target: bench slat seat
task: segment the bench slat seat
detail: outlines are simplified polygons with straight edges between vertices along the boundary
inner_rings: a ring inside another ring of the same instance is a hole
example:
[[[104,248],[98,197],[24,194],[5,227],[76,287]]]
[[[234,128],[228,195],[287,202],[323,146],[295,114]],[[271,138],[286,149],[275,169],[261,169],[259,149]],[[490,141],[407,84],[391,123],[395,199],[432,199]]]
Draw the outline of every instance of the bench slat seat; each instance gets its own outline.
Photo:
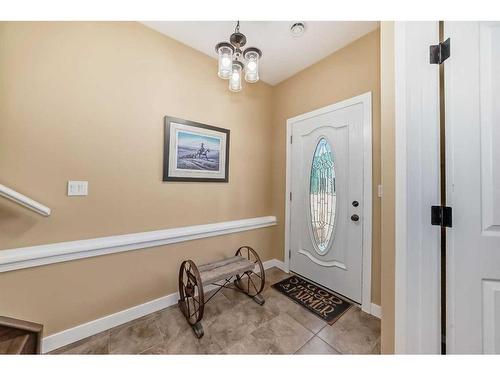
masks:
[[[235,256],[223,260],[203,265],[198,267],[203,285],[206,285],[226,279],[232,276],[253,270],[255,266],[254,262],[240,256]]]

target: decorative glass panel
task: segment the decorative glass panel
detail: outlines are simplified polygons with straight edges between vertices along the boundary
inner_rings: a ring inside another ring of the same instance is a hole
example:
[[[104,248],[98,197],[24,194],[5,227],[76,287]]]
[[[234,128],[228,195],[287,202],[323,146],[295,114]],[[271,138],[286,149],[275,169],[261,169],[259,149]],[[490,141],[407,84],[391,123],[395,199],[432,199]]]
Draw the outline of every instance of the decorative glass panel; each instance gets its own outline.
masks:
[[[335,178],[334,160],[332,150],[328,142],[325,138],[321,138],[316,147],[313,158],[310,177],[310,201],[311,223],[314,240],[317,246],[317,249],[321,255],[326,252],[333,233],[336,203]]]

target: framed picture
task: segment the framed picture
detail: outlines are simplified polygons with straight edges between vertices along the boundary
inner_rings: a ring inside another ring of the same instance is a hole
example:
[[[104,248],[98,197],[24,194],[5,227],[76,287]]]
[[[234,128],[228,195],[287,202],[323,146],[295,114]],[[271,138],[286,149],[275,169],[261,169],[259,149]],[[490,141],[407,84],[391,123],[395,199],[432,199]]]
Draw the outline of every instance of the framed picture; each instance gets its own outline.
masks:
[[[228,182],[229,160],[229,148],[230,134],[229,130],[195,122],[166,116],[165,120],[163,181],[224,182]]]

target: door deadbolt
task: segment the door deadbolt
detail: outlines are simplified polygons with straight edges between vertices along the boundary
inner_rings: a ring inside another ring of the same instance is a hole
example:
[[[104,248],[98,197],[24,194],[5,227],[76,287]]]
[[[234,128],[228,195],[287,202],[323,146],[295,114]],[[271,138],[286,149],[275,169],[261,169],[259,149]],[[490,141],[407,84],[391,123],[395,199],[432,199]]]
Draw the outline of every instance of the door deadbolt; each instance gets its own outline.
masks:
[[[355,200],[352,202],[352,206],[354,207],[358,207],[359,206],[359,202]]]
[[[359,221],[359,216],[356,214],[354,214],[351,216],[351,220],[355,222]]]

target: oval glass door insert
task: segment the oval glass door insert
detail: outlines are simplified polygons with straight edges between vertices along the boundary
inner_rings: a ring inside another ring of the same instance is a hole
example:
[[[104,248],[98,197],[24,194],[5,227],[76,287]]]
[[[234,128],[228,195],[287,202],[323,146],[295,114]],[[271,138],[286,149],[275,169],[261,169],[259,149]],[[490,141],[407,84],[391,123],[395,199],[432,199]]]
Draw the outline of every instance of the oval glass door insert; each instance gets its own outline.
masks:
[[[313,238],[316,245],[316,249],[320,255],[324,255],[327,251],[333,232],[335,216],[336,201],[334,160],[332,150],[328,142],[325,138],[321,138],[318,143],[314,152],[310,176],[310,202],[311,226],[313,234]]]

